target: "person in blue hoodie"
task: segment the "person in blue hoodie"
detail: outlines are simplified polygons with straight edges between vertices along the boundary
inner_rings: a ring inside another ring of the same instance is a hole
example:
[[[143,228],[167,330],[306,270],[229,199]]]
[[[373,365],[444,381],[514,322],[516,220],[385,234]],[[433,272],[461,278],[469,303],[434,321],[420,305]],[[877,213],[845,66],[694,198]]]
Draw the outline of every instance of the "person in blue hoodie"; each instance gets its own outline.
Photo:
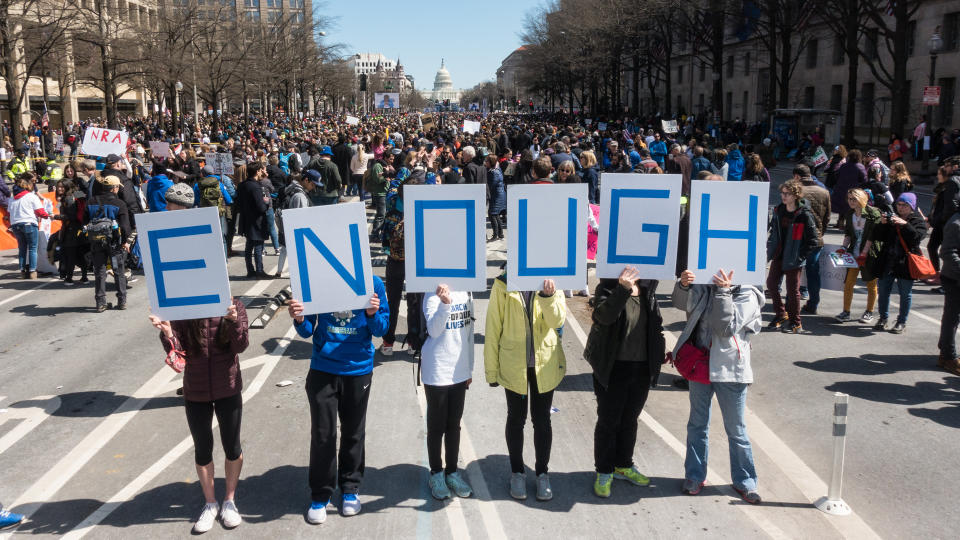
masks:
[[[174,182],[167,174],[167,170],[164,159],[154,159],[152,170],[157,173],[148,181],[146,191],[146,196],[149,212],[158,212],[166,210],[166,205],[165,194],[169,188],[173,186]]]
[[[736,143],[733,143],[728,146],[728,153],[726,158],[726,162],[729,166],[727,180],[730,181],[741,181],[745,166],[745,160]]]
[[[337,484],[341,490],[340,513],[345,516],[357,515],[361,508],[358,495],[364,469],[365,423],[375,352],[371,337],[381,337],[386,333],[389,323],[389,311],[384,284],[378,276],[373,276],[374,292],[366,309],[309,315],[303,315],[303,303],[291,299],[288,309],[299,336],[313,339],[313,350],[306,386],[310,409],[311,431],[309,478],[312,502],[307,514],[307,521],[312,524],[322,524],[326,518],[326,508]],[[336,431],[339,417],[341,440],[338,456]]]
[[[657,163],[661,169],[665,167],[665,161],[668,151],[666,143],[662,140],[659,132],[654,132],[654,141],[650,143],[649,148],[652,157]]]

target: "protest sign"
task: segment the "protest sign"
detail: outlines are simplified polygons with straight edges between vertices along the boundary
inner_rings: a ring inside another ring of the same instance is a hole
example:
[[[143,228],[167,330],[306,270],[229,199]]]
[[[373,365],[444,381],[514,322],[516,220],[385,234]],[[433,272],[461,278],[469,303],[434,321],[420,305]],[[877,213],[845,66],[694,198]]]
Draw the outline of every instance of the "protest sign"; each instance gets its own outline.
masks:
[[[813,167],[817,167],[827,162],[828,158],[823,148],[818,146],[816,151],[811,158],[813,165]]]
[[[435,128],[436,126],[434,122],[432,114],[425,114],[421,117],[422,127],[425,131],[428,131]]]
[[[81,153],[86,155],[106,157],[111,154],[122,155],[127,147],[128,136],[125,131],[121,131],[95,127],[90,127],[85,131],[83,142],[81,148]]]
[[[508,246],[507,284],[510,291],[541,290],[544,279],[554,279],[557,289],[582,289],[586,283],[587,214],[588,210],[587,184],[541,184],[509,185],[507,195],[507,207],[511,222],[511,232],[508,236]]]
[[[617,278],[625,266],[636,267],[643,279],[671,279],[675,277],[680,216],[682,176],[677,174],[649,175],[639,178],[636,174],[616,173],[604,173],[601,188],[597,274],[598,278]]]
[[[346,124],[349,125],[358,125],[360,121],[361,120],[357,117],[356,117],[348,115],[346,117]]]
[[[662,120],[661,122],[663,131],[669,134],[673,134],[678,133],[678,124],[676,120]]]
[[[586,126],[590,126],[591,125],[593,120],[590,118],[586,118],[584,121],[584,122]]]
[[[605,122],[598,122],[597,127],[599,131],[605,131],[607,128],[607,123]]]
[[[223,316],[232,301],[219,211],[214,207],[136,214],[135,218],[147,284],[151,313],[165,320],[180,320]]]
[[[464,120],[462,129],[464,133],[469,133],[474,134],[480,131],[481,125],[479,121]]]
[[[766,258],[767,204],[769,197],[769,184],[762,182],[724,182],[699,180],[691,183],[688,268],[696,274],[695,283],[712,283],[712,277],[720,269],[734,271],[733,284],[761,285],[765,283]]]
[[[851,253],[844,251],[842,253],[835,250],[834,251],[826,252],[828,259],[833,267],[852,268],[858,268],[859,266],[855,258]]]
[[[290,275],[293,297],[303,303],[305,314],[328,313],[369,307],[369,300],[374,291],[366,216],[363,203],[355,202],[306,208],[288,209],[283,212],[283,222],[290,266]]]
[[[63,149],[64,142],[63,140],[63,136],[58,134],[59,135],[54,135],[54,151],[60,153]]]
[[[388,109],[399,108],[399,93],[375,93],[375,108],[384,109]]]
[[[155,157],[165,158],[170,156],[170,147],[168,142],[156,141],[150,141],[150,148],[152,156]]]
[[[855,260],[850,253],[839,254],[836,252],[843,247],[835,244],[825,244],[822,249],[821,254],[821,260],[826,255],[827,259],[834,263],[835,257],[840,260],[842,264],[820,264],[819,269],[821,280],[821,288],[828,290],[834,290],[839,291],[843,290],[849,263],[845,258],[853,259],[853,269],[858,267]]]
[[[438,284],[445,283],[453,290],[468,291],[486,291],[486,186],[482,183],[438,186],[410,185],[404,187],[404,236],[405,244],[406,288],[407,292],[433,292]]]
[[[207,163],[207,164],[213,168],[215,174],[220,175],[229,175],[234,174],[233,159],[232,155],[229,153],[216,153],[210,152],[203,155]]]

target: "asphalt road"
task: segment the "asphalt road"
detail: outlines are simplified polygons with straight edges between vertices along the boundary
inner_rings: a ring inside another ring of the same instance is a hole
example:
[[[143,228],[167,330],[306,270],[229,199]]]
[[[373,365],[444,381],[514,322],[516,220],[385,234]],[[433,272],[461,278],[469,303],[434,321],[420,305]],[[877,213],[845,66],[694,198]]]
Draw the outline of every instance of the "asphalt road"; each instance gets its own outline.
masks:
[[[251,346],[241,357],[245,384],[243,441],[245,464],[236,502],[246,522],[233,532],[217,526],[206,536],[299,538],[317,535],[403,538],[690,537],[715,538],[949,538],[960,528],[960,515],[955,510],[955,450],[960,444],[960,379],[934,369],[942,297],[922,285],[917,287],[906,334],[875,333],[859,323],[836,324],[831,317],[842,309],[840,292],[824,290],[820,316],[805,317],[806,336],[763,333],[754,340],[755,382],[748,397],[748,430],[753,442],[764,506],[742,504],[730,488],[726,443],[719,415],[714,415],[712,432],[713,465],[707,488],[696,498],[679,494],[688,406],[686,393],[671,386],[673,371],[666,369],[641,418],[635,461],[653,481],[647,489],[616,482],[610,500],[593,496],[592,438],[595,410],[590,371],[581,355],[590,320],[585,298],[568,299],[569,317],[562,336],[569,372],[556,393],[551,474],[555,496],[551,502],[512,501],[506,488],[509,471],[503,428],[506,412],[503,390],[484,384],[481,335],[477,336],[475,375],[464,414],[460,464],[477,494],[471,499],[436,502],[427,489],[423,388],[415,386],[413,360],[403,352],[377,357],[367,424],[367,469],[361,492],[362,514],[343,519],[333,507],[325,525],[306,524],[309,417],[303,390],[311,346],[293,335],[289,318],[282,312],[264,329],[251,331]],[[54,281],[18,281],[15,252],[2,252],[0,264],[0,502],[31,516],[14,534],[100,538],[162,538],[187,536],[202,504],[176,375],[164,366],[157,333],[147,322],[146,289],[141,278],[130,292],[129,310],[95,314],[92,285],[68,288]],[[855,512],[852,516],[830,517],[811,507],[826,491],[832,460],[831,413],[835,391],[848,393],[851,398],[843,496]],[[246,302],[252,319],[287,280],[245,281],[242,258],[230,259],[233,292]],[[668,306],[671,284],[660,283],[669,344],[682,327],[682,315]],[[489,245],[488,277],[494,278],[505,255],[504,242]],[[487,294],[475,295],[477,328],[483,329]],[[858,289],[853,311],[862,310],[865,295]],[[532,433],[528,427],[526,455],[532,461]],[[267,256],[268,271],[277,257]]]

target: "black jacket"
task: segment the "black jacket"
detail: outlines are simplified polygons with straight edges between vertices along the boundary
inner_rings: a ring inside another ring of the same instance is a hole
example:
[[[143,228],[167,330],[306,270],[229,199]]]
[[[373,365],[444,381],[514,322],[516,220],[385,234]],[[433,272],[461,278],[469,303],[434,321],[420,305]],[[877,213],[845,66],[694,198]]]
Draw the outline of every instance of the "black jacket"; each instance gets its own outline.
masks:
[[[592,318],[593,322],[584,352],[584,357],[591,366],[597,380],[603,387],[607,387],[621,345],[627,334],[625,307],[631,292],[621,286],[616,279],[601,279],[595,291],[595,307]],[[647,307],[647,358],[649,366],[651,388],[656,385],[665,353],[665,342],[661,313],[655,296],[657,281],[642,280],[640,292]]]
[[[879,223],[873,228],[873,240],[883,242],[883,246],[877,262],[877,276],[881,277],[892,274],[897,277],[905,279],[912,279],[906,258],[906,254],[900,240],[901,235],[909,251],[916,254],[921,254],[920,245],[926,233],[926,224],[919,212],[915,211],[906,219],[907,224],[900,226],[895,226],[889,223]]]
[[[264,241],[270,237],[266,215],[269,205],[263,200],[264,194],[261,184],[252,178],[248,178],[237,187],[237,209],[239,213],[239,232],[249,240]]]
[[[930,213],[929,220],[932,227],[938,228],[942,228],[946,223],[960,208],[960,176],[955,175],[948,178],[945,182],[937,184],[934,188],[935,197],[932,209]]]
[[[487,179],[486,170],[484,166],[473,161],[472,161],[463,168],[462,173],[465,183],[472,184],[485,184]]]
[[[810,252],[818,247],[818,233],[815,219],[805,199],[799,199],[797,206],[797,210],[792,217],[788,217],[785,205],[781,203],[775,208],[769,225],[767,245],[767,260],[771,261],[777,258],[782,258],[782,270],[790,270],[803,267]],[[783,238],[783,228],[787,229],[787,235]],[[782,226],[785,219],[790,221]]]
[[[101,176],[115,176],[121,181],[121,188],[117,196],[126,204],[129,215],[132,215],[143,212],[135,184],[126,174],[124,171],[113,169],[104,169]]]

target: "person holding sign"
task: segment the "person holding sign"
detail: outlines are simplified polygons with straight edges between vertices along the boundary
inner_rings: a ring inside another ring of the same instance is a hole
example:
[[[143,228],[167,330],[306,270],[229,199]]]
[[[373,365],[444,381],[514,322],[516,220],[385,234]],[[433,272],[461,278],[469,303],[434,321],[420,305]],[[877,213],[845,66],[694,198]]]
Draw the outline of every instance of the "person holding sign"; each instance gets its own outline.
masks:
[[[597,475],[593,488],[596,495],[605,498],[610,496],[613,479],[622,479],[638,486],[647,486],[650,480],[637,470],[632,459],[638,431],[638,419],[652,386],[657,382],[665,350],[662,319],[655,295],[657,281],[639,279],[639,270],[627,265],[616,279],[602,279],[596,289],[593,322],[583,356],[593,369],[593,386],[597,401],[597,421],[594,433],[594,456]]]
[[[375,350],[371,337],[381,337],[386,333],[389,322],[389,313],[384,284],[378,276],[373,276],[374,292],[366,309],[309,315],[305,315],[303,303],[297,300],[290,300],[288,310],[298,334],[313,341],[311,364],[306,380],[306,390],[310,407],[311,429],[309,480],[312,501],[307,514],[307,521],[312,524],[322,524],[326,518],[326,507],[337,484],[341,490],[340,513],[345,516],[357,515],[361,509],[358,494],[364,470],[365,425]],[[336,431],[338,420],[340,424],[340,446],[338,455]]]
[[[866,284],[867,290],[867,306],[859,321],[865,324],[873,322],[874,316],[873,312],[877,297],[876,261],[883,243],[872,241],[873,232],[881,217],[879,210],[868,205],[868,196],[864,190],[857,188],[848,189],[847,202],[851,209],[845,218],[843,249],[857,259],[858,268],[848,268],[844,285],[843,298],[843,311],[835,317],[838,322],[846,322],[851,320],[850,310],[858,273]]]
[[[242,415],[242,379],[238,355],[247,349],[249,341],[248,319],[244,304],[238,299],[233,299],[224,316],[201,319],[165,321],[154,315],[149,316],[151,323],[161,332],[160,339],[167,354],[174,350],[185,359],[183,385],[184,404],[189,428],[194,443],[196,468],[205,500],[205,504],[193,529],[193,533],[205,533],[211,529],[218,516],[225,528],[231,529],[240,525],[242,520],[235,502],[235,495],[243,463],[243,454],[240,442],[240,431]],[[213,452],[214,441],[212,427],[214,415],[217,419],[225,457],[226,490],[222,507],[218,503],[215,492]]]
[[[770,263],[766,286],[772,298],[775,312],[774,318],[767,326],[771,329],[780,329],[785,333],[799,334],[803,331],[800,316],[800,292],[799,288],[800,274],[806,264],[808,253],[817,248],[818,236],[815,219],[806,200],[802,198],[802,184],[796,180],[789,180],[780,187],[782,203],[775,208],[770,223],[767,242],[767,257]],[[785,306],[779,290],[780,281],[786,276],[787,300]]]
[[[684,270],[671,295],[674,307],[686,313],[687,321],[673,352],[673,358],[678,359],[684,354],[684,345],[689,344],[708,355],[709,383],[689,381],[690,412],[687,427],[685,474],[681,492],[690,495],[700,494],[707,475],[708,435],[713,395],[716,394],[729,444],[730,466],[734,490],[749,504],[758,504],[762,501],[757,489],[757,478],[751,446],[746,430],[744,417],[748,387],[753,383],[750,338],[761,331],[761,309],[764,303],[763,293],[755,287],[746,285],[732,286],[733,271],[719,269],[711,284],[693,284],[697,276],[690,270]]]
[[[551,409],[554,389],[558,386],[565,374],[565,358],[557,330],[565,324],[566,309],[564,295],[555,288],[554,280],[545,279],[541,291],[508,291],[505,272],[495,280],[491,291],[485,327],[484,359],[486,380],[492,386],[504,386],[507,404],[506,437],[511,466],[510,493],[513,498],[523,500],[527,498],[526,480],[523,453],[524,428],[529,408],[534,430],[535,468],[537,479],[537,500],[544,501],[552,499],[553,495],[548,474],[548,465],[552,442]]]
[[[426,294],[423,300],[423,313],[426,323],[427,337],[422,349],[421,364],[421,373],[427,405],[427,445],[430,469],[429,487],[434,498],[441,500],[451,497],[451,491],[459,497],[471,497],[472,489],[459,473],[457,465],[458,461],[460,434],[460,424],[463,412],[466,392],[472,382],[472,375],[474,360],[474,333],[472,296],[466,291],[451,291],[446,284],[439,284],[435,293]],[[441,458],[441,444],[446,446],[446,469]]]

